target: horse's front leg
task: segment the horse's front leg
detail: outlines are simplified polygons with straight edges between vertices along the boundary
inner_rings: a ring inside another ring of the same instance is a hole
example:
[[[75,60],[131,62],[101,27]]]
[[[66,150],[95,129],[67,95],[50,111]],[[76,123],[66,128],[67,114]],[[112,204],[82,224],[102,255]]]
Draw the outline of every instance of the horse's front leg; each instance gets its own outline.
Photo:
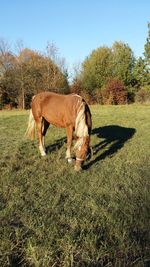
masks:
[[[72,126],[68,126],[66,129],[67,141],[67,147],[66,154],[66,158],[70,164],[72,162],[71,151],[72,140],[73,132],[73,127]]]

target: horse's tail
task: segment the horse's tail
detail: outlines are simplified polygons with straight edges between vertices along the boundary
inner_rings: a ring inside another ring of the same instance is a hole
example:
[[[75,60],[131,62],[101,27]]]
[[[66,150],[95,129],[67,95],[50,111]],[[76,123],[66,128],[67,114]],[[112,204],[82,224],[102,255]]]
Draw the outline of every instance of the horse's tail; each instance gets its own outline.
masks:
[[[35,139],[36,131],[36,126],[32,111],[32,109],[30,109],[29,120],[28,121],[28,125],[25,135],[26,137],[32,140]]]

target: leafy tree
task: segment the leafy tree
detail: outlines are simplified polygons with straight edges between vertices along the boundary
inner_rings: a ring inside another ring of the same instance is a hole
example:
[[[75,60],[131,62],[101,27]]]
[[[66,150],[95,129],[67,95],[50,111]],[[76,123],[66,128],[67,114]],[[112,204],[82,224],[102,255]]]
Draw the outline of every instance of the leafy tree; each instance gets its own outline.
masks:
[[[120,42],[115,42],[112,47],[112,52],[113,56],[112,63],[112,76],[117,79],[121,81],[127,86],[128,86],[132,83],[133,77],[133,71],[135,63],[135,58],[131,49],[127,44]]]
[[[144,47],[145,51],[144,53],[146,65],[147,65],[149,72],[150,70],[150,23],[148,23],[148,34],[147,41]]]
[[[1,93],[5,95],[5,93],[8,95],[10,100],[15,101],[18,93],[17,91],[16,80],[15,82],[14,68],[13,68],[6,70],[1,80],[0,86],[1,90]]]
[[[44,90],[49,90],[64,93],[69,91],[69,88],[67,78],[67,70],[63,73],[60,67],[55,64],[50,58],[30,49],[19,46],[19,50],[17,55],[13,55],[9,52],[3,49],[3,53],[0,53],[0,85],[1,95],[3,91],[8,95],[11,101],[17,101],[18,105],[22,108],[28,107],[32,96],[37,93]],[[48,75],[47,66],[49,66],[49,78]]]
[[[111,79],[116,79],[123,82],[124,85],[127,86],[131,85],[133,81],[133,71],[135,63],[135,59],[133,53],[131,49],[128,45],[121,42],[115,42],[111,49],[105,46],[98,48],[92,52],[90,56],[86,58],[82,65],[81,75],[80,77],[82,84],[82,86],[87,93],[92,97],[101,99],[101,93],[102,89],[107,83]]]
[[[148,78],[148,72],[146,66],[144,58],[143,60],[142,57],[139,57],[136,62],[133,72],[134,77],[134,81],[136,88],[139,88],[147,84]]]
[[[148,35],[146,43],[144,47],[145,51],[144,50],[145,61],[147,73],[147,87],[148,85],[150,90],[150,23],[148,23]]]
[[[111,73],[111,49],[105,46],[103,46],[93,51],[89,57],[84,60],[86,61],[83,62],[81,74],[81,79],[84,87],[86,91],[92,95],[94,94],[94,90],[98,89],[96,88],[101,88],[106,82],[109,77],[110,79]]]
[[[0,98],[1,106],[8,104],[11,102],[15,102],[16,94],[17,89],[15,83],[14,70],[16,67],[16,59],[15,57],[11,51],[10,46],[6,40],[4,39],[0,39]]]

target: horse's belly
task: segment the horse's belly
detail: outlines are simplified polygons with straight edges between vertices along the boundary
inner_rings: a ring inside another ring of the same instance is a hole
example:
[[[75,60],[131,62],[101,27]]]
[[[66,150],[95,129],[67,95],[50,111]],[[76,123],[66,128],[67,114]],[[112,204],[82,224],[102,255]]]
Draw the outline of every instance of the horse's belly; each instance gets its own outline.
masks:
[[[49,123],[59,128],[65,128],[66,127],[63,123],[53,122],[53,121]]]
[[[72,123],[70,121],[66,121],[63,117],[59,116],[61,117],[50,117],[44,116],[45,119],[51,124],[57,127],[64,128],[65,128],[69,125]]]

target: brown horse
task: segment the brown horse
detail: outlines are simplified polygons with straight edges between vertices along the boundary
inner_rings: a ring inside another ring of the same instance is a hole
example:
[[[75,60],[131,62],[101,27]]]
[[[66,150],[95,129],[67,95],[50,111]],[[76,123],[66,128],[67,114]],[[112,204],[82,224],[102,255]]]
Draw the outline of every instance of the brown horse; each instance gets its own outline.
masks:
[[[69,163],[72,161],[71,154],[71,147],[73,138],[74,136],[77,141],[74,147],[76,151],[76,157],[75,170],[80,171],[83,163],[86,159],[87,154],[90,147],[90,137],[92,125],[91,114],[90,110],[87,104],[84,99],[80,96],[75,94],[63,95],[50,92],[43,92],[36,95],[32,98],[31,110],[30,111],[28,126],[26,133],[26,136],[34,140],[36,125],[37,127],[39,142],[39,149],[42,156],[46,155],[44,143],[44,137],[49,126],[50,123],[58,127],[66,128],[67,142],[67,146],[66,157]]]

